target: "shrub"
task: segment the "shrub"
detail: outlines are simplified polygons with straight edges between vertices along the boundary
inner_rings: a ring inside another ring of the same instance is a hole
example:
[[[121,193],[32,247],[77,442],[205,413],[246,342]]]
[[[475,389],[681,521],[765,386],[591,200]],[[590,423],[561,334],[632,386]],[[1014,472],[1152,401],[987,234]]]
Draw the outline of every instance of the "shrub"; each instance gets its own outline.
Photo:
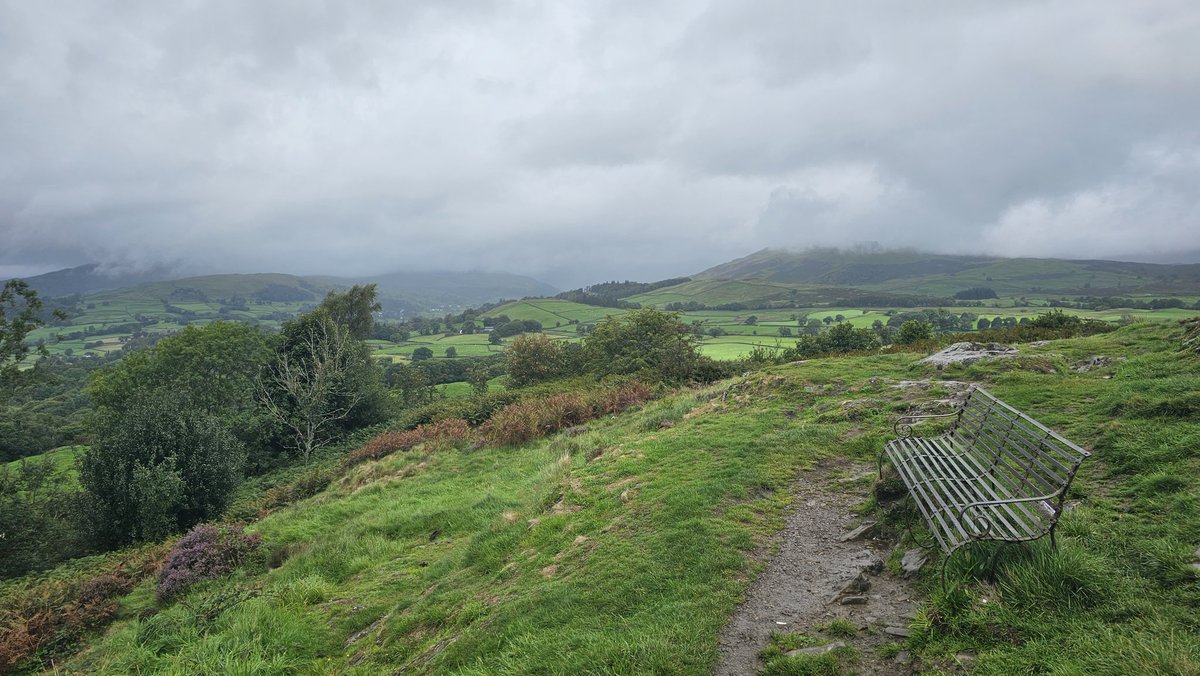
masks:
[[[160,600],[169,600],[196,583],[219,578],[235,570],[237,566],[260,550],[261,538],[256,534],[246,535],[240,527],[203,524],[194,528],[176,543],[167,558],[158,579],[156,593]]]
[[[328,468],[316,468],[303,474],[294,480],[282,485],[276,486],[265,491],[260,499],[253,504],[255,512],[261,517],[271,510],[280,507],[286,506],[315,495],[325,489],[335,479],[335,471]]]
[[[363,446],[350,454],[343,462],[343,467],[349,467],[366,461],[380,458],[397,451],[409,450],[422,443],[431,444],[437,447],[443,447],[451,443],[466,439],[469,435],[470,431],[466,421],[456,418],[452,418],[430,423],[422,424],[411,430],[385,432],[374,437]]]
[[[514,338],[506,353],[506,368],[510,383],[514,388],[558,378],[564,375],[566,363],[561,342],[544,334],[523,334]]]
[[[910,320],[905,322],[900,328],[894,341],[898,344],[905,345],[929,339],[933,337],[933,326],[929,323]]]
[[[74,573],[72,578],[55,577],[38,581],[27,587],[6,589],[0,604],[0,673],[7,673],[35,656],[44,661],[69,652],[86,630],[102,626],[115,618],[118,607],[117,599],[126,594],[140,581],[154,572],[165,547],[155,546],[125,552],[118,558],[107,560],[87,574]]]
[[[607,390],[603,393],[604,399],[603,412],[607,414],[619,413],[633,406],[649,400],[653,398],[654,392],[650,386],[641,382],[633,382],[625,385]]]
[[[218,418],[200,409],[193,408],[186,398],[161,394],[139,398],[122,411],[108,411],[102,416],[97,442],[83,454],[80,477],[95,521],[94,534],[103,545],[151,541],[220,515],[229,502],[242,477],[245,449]]]
[[[509,405],[499,411],[480,428],[484,438],[495,445],[514,445],[524,443],[587,421],[600,415],[618,413],[632,406],[650,399],[654,393],[652,388],[642,382],[632,382],[620,386],[606,389],[586,395],[572,394],[560,394],[538,399],[529,399]]]

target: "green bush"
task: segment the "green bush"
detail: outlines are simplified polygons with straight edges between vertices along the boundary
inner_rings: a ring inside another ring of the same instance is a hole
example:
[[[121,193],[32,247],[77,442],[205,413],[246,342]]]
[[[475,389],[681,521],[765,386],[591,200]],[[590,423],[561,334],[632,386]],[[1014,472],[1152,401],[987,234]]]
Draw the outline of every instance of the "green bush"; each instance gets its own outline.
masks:
[[[179,397],[161,395],[132,401],[122,415],[109,410],[100,420],[97,441],[82,456],[80,480],[84,488],[94,536],[100,544],[108,546],[155,540],[221,514],[241,479],[246,451],[218,419],[204,411],[192,408]]]

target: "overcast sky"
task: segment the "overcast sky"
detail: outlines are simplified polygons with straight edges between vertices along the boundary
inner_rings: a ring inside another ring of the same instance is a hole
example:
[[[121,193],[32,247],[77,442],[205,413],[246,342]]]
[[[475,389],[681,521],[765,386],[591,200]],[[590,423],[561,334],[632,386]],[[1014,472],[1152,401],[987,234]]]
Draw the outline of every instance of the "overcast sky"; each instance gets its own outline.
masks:
[[[520,271],[566,287],[615,277],[650,279],[689,273],[766,246],[842,245],[869,242],[950,252],[1150,259],[1200,249],[1200,2],[1136,0],[895,2],[551,2],[81,1],[0,0],[0,273],[20,274],[94,261],[125,265],[184,260],[191,270],[363,274],[410,267]]]

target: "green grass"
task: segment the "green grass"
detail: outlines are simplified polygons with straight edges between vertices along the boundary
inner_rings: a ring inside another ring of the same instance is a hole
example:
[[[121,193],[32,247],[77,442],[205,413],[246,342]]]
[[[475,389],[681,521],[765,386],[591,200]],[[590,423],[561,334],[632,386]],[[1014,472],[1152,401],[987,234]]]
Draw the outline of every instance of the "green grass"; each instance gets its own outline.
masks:
[[[44,453],[8,462],[7,464],[10,469],[14,469],[26,461],[48,461],[52,463],[57,473],[65,473],[73,479],[77,478],[77,473],[75,463],[87,447],[75,445],[57,448]]]
[[[946,594],[927,578],[929,594],[907,646],[932,667],[949,664],[957,651],[976,652],[978,673],[1196,673],[1200,668],[1200,584],[1186,565],[1200,538],[1200,422],[1195,392],[1200,391],[1200,359],[1178,352],[1177,328],[1166,324],[1139,324],[1108,334],[1021,348],[1029,358],[931,370],[910,354],[809,360],[668,397],[633,413],[592,422],[578,437],[555,436],[526,446],[401,453],[357,466],[322,493],[252,525],[273,549],[291,554],[273,571],[250,570],[200,589],[155,614],[147,586],[129,598],[125,617],[65,668],[116,673],[226,671],[235,655],[242,670],[370,674],[402,670],[460,673],[707,673],[716,661],[717,634],[757,570],[761,549],[781,524],[792,486],[818,458],[830,456],[872,460],[891,433],[892,416],[918,402],[889,381],[925,378],[985,382],[993,393],[1093,450],[1070,495],[1081,504],[1063,519],[1058,551],[1041,542],[1002,550],[995,580],[982,579],[985,551],[950,570],[960,584]],[[767,673],[854,673],[857,657],[850,649],[815,658],[786,658],[779,640]],[[1084,373],[1039,368],[1097,354],[1128,358],[1112,367]],[[207,620],[198,609],[245,597]],[[876,402],[866,409],[845,409],[843,402],[863,397]],[[847,629],[829,625],[819,643]]]

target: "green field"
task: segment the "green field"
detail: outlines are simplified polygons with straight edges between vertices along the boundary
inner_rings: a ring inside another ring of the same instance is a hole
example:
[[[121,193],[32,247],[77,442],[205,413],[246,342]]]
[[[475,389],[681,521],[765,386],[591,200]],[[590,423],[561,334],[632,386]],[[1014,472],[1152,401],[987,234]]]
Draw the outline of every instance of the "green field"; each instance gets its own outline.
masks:
[[[23,462],[32,461],[48,461],[52,463],[56,473],[62,473],[73,481],[77,479],[76,461],[87,447],[83,446],[65,446],[23,459],[11,461],[6,464],[9,469],[17,469]]]

